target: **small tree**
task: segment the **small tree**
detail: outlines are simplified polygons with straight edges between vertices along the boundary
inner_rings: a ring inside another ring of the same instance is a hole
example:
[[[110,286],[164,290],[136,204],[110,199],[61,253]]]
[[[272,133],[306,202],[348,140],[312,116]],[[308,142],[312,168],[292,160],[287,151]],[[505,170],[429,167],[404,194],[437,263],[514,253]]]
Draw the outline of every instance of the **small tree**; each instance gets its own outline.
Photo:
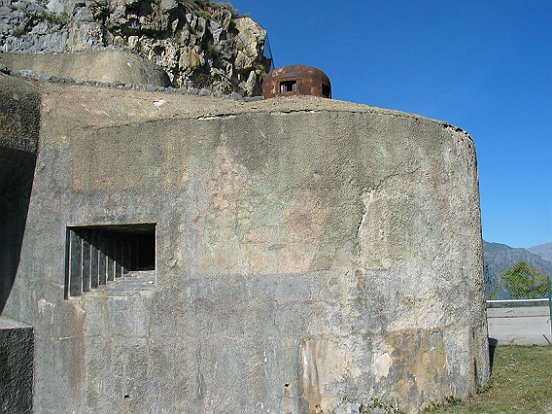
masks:
[[[547,293],[547,278],[539,269],[530,266],[524,262],[520,262],[513,265],[507,270],[501,273],[500,279],[503,286],[509,291],[512,298],[515,299],[532,299],[545,297]]]

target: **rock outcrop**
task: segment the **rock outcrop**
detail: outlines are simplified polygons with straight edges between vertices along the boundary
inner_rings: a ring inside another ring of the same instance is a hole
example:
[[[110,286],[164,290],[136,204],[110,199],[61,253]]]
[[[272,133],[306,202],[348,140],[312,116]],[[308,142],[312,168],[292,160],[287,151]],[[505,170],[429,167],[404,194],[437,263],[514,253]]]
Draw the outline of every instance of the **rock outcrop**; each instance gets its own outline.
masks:
[[[259,77],[268,70],[271,62],[264,55],[266,32],[261,26],[249,17],[241,16],[229,5],[199,0],[0,0],[0,47],[4,52],[49,53],[72,52],[109,47],[127,49],[144,57],[162,67],[175,87],[191,86],[204,87],[223,93],[237,92],[247,96],[259,95]]]

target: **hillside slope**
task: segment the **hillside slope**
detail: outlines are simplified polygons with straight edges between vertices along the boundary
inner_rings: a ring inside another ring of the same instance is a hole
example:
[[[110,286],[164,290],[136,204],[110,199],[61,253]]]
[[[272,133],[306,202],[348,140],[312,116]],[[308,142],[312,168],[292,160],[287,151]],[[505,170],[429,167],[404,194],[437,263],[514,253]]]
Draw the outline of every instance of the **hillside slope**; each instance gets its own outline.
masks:
[[[539,256],[545,260],[552,262],[552,242],[547,242],[549,243],[546,243],[531,247],[527,249],[528,251]]]

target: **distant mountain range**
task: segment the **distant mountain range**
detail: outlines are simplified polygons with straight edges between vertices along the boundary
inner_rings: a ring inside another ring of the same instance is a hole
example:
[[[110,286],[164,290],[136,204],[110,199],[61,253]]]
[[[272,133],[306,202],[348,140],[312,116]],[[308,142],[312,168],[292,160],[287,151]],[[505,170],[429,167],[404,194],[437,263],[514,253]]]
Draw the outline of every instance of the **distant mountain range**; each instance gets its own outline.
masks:
[[[551,242],[539,245],[526,249],[529,251],[552,263],[552,242]]]
[[[537,268],[546,275],[552,276],[552,242],[543,244],[526,249],[520,248],[513,248],[504,244],[495,243],[483,241],[483,253],[485,284],[485,289],[487,296],[497,286],[500,278],[500,274],[509,268],[514,264],[523,261],[532,266]],[[504,295],[499,292],[499,298]]]

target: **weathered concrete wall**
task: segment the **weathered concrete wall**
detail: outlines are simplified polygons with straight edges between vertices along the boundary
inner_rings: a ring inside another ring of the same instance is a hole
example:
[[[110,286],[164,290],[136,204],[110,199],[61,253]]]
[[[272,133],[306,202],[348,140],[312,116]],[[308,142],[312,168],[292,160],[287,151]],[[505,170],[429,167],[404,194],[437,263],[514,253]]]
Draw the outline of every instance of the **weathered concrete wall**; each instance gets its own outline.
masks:
[[[246,103],[206,98],[72,87],[44,86],[40,149],[19,273],[5,312],[12,317],[35,325],[36,332],[35,412],[40,413],[176,413],[260,413],[329,413],[345,402],[365,403],[375,397],[413,413],[432,401],[466,397],[488,378],[488,352],[484,310],[480,222],[476,162],[472,140],[464,133],[442,123],[407,114],[316,98],[300,97]],[[133,284],[121,279],[79,298],[63,299],[66,226],[156,222],[157,253],[154,283]]]
[[[36,87],[29,83],[0,73],[0,148],[6,148],[35,153],[37,148],[40,120],[40,96]]]
[[[10,320],[0,318],[0,411],[4,414],[28,414],[32,412],[33,361],[33,332],[32,327]]]
[[[158,86],[170,86],[170,80],[164,71],[153,63],[128,51],[105,49],[94,51],[84,51],[72,53],[41,54],[25,53],[10,53],[6,52],[0,53],[0,62],[14,71],[29,69],[34,72],[63,78],[68,77],[81,80],[91,80],[109,83],[116,82],[136,84],[150,84]]]
[[[9,295],[17,270],[31,190],[35,164],[40,120],[40,97],[38,91],[33,85],[11,77],[0,74],[0,315]]]

